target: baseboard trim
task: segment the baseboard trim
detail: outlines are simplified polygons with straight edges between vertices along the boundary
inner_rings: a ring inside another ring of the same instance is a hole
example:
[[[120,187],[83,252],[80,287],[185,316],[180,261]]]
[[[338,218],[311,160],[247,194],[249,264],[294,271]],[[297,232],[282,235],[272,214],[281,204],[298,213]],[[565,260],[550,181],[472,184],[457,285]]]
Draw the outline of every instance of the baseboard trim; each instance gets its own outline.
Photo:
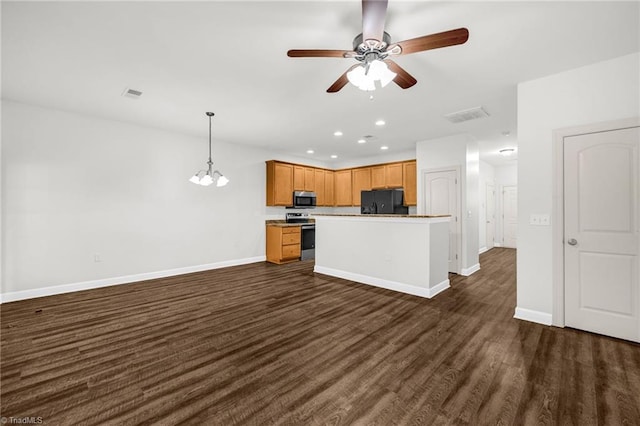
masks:
[[[489,250],[489,248],[485,246],[485,247],[480,248],[479,250],[479,254],[482,254]]]
[[[468,268],[462,268],[460,275],[465,276],[469,276],[476,272],[480,270],[480,264],[478,263]]]
[[[494,245],[494,247],[502,247],[502,243],[499,243],[495,242]]]
[[[426,288],[413,285],[379,278],[350,272],[316,265],[314,268],[314,272],[361,283],[413,295],[427,298],[431,298],[450,287],[450,283],[449,278],[443,281],[430,288]]]
[[[541,324],[550,326],[552,323],[552,315],[548,313],[522,308],[516,307],[515,312],[514,318],[527,321]]]
[[[258,256],[249,258],[231,260],[160,271],[108,278],[54,286],[0,294],[0,304],[5,303],[22,300],[93,289],[109,286],[127,284],[142,281],[204,271],[265,261],[267,256]]]

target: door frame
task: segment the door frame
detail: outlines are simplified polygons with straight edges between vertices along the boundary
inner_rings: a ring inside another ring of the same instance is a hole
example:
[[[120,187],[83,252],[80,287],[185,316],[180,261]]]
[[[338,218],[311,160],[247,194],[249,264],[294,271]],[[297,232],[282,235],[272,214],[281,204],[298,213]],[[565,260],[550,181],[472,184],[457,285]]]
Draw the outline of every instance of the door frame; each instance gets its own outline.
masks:
[[[422,200],[421,205],[422,213],[426,212],[426,198],[424,193],[425,191],[427,174],[432,173],[455,171],[457,181],[456,188],[456,196],[458,219],[456,223],[456,230],[457,234],[456,243],[457,248],[456,251],[457,258],[456,267],[456,274],[460,275],[462,270],[463,261],[462,254],[462,243],[463,239],[462,232],[462,222],[463,218],[462,211],[462,187],[463,183],[461,177],[461,170],[460,166],[451,166],[447,167],[443,167],[426,169],[422,170],[421,185],[422,194],[420,194]]]
[[[565,327],[565,302],[564,293],[565,289],[564,228],[564,138],[574,136],[611,131],[636,127],[640,127],[640,116],[623,119],[589,124],[578,126],[557,129],[553,130],[552,163],[552,181],[553,191],[551,216],[552,250],[552,286],[553,290],[552,311],[552,325],[559,327]]]

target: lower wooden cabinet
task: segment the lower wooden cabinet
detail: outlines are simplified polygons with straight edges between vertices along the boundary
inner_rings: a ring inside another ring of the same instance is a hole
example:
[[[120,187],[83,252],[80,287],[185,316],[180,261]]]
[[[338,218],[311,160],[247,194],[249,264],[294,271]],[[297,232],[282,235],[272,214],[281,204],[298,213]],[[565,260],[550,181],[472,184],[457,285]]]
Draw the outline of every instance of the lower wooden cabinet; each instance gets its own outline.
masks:
[[[289,226],[285,227],[273,225],[266,225],[266,261],[279,264],[299,260],[301,253],[301,226]]]

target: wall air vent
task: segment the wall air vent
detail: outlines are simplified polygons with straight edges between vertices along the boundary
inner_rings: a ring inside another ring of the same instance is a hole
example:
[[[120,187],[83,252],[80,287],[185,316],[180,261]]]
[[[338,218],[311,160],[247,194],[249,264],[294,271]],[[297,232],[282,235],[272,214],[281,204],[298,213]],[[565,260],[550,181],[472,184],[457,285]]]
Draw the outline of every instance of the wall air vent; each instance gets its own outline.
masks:
[[[125,88],[124,92],[122,94],[123,98],[124,97],[135,99],[139,99],[143,93],[142,91],[137,90],[129,88]]]
[[[453,123],[458,123],[475,119],[484,118],[489,117],[489,114],[481,107],[477,107],[448,114],[444,116],[446,119]]]

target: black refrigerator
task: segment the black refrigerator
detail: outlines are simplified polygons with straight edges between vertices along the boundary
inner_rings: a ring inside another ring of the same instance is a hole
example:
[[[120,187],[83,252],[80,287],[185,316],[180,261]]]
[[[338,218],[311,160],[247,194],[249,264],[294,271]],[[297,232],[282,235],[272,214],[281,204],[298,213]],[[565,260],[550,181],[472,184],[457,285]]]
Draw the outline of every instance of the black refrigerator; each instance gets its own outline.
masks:
[[[403,206],[403,189],[389,189],[387,190],[383,190],[361,191],[361,214],[408,214],[408,207]]]

